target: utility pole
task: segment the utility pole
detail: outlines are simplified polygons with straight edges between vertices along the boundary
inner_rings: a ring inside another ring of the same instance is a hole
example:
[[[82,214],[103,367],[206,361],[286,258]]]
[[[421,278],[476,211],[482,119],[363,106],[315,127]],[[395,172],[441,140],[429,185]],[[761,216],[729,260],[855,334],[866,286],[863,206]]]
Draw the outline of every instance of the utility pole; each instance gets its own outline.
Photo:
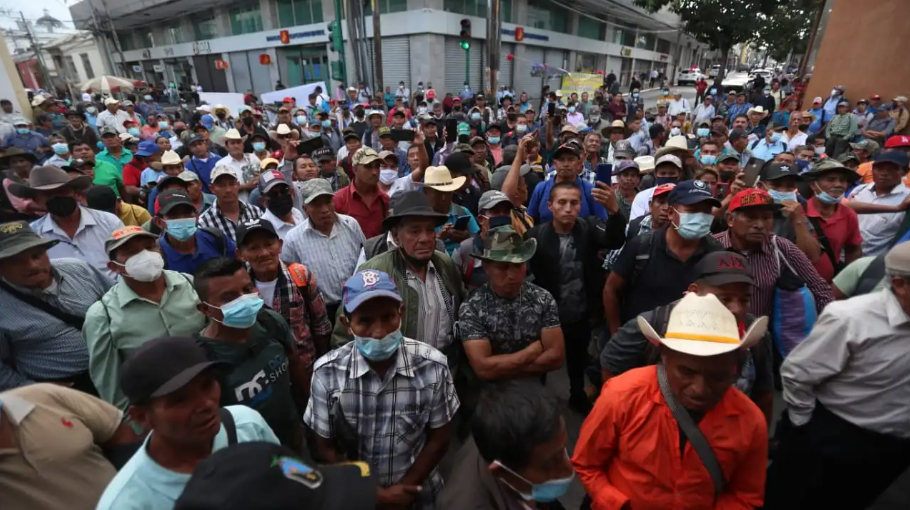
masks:
[[[374,49],[374,66],[375,80],[373,92],[375,94],[380,93],[384,90],[383,83],[382,52],[381,41],[380,19],[379,4],[379,0],[372,0],[373,35]]]
[[[124,77],[125,76],[126,64],[126,60],[124,56],[114,24],[105,0],[101,0],[102,6],[107,17],[107,21],[110,26],[111,37],[120,58],[120,71]],[[90,6],[91,8],[91,1]]]
[[[38,64],[43,78],[46,82],[44,86],[51,88],[53,85],[42,55],[41,50],[31,31],[31,29],[22,11],[20,13],[23,25],[30,43],[30,47],[35,54],[36,60]]]
[[[95,7],[90,1],[89,6],[91,12],[94,31],[93,31],[99,38],[104,50],[108,65],[109,72],[113,75],[117,74],[116,65],[110,50],[110,41],[108,41],[99,23]]]
[[[488,64],[490,71],[490,88],[494,115],[498,113],[499,103],[496,99],[500,59],[501,19],[501,4],[500,0],[488,0],[488,10],[489,14],[487,26]]]
[[[678,30],[677,44],[676,42],[677,48],[675,62],[674,74],[672,78],[672,83],[677,83],[677,79],[680,70],[682,49],[681,44],[682,29],[680,27]]]

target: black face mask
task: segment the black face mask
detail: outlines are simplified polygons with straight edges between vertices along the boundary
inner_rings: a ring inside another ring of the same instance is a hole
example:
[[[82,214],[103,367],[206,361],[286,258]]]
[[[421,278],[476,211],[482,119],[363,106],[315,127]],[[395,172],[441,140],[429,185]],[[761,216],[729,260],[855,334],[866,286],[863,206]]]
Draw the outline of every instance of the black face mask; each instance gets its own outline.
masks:
[[[46,207],[48,211],[52,216],[63,217],[69,217],[76,211],[78,204],[75,198],[73,197],[58,196],[50,199],[46,203]]]
[[[461,111],[462,107],[460,106],[454,106],[453,109],[455,111]]]
[[[517,114],[507,114],[507,118],[509,122],[516,122],[517,118]]]
[[[735,172],[733,171],[720,171],[719,174],[721,181],[725,182],[729,182],[733,180],[735,176]]]
[[[243,121],[242,121],[245,126],[249,126],[248,127],[253,125],[253,118],[251,118],[247,117],[249,118],[244,118]]]
[[[268,202],[268,210],[272,212],[277,217],[281,218],[287,215],[293,207],[293,197],[289,194],[282,194],[284,195],[270,196]]]
[[[801,125],[797,128],[802,132],[806,132],[808,130],[809,126],[810,125]]]

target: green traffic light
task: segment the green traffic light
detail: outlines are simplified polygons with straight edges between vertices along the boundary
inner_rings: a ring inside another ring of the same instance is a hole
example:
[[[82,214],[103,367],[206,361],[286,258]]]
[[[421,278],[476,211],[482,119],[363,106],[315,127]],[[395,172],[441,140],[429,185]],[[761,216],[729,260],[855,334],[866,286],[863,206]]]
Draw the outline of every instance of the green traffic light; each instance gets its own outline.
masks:
[[[462,49],[467,51],[468,50],[470,49],[470,42],[465,40],[459,42],[459,44]]]

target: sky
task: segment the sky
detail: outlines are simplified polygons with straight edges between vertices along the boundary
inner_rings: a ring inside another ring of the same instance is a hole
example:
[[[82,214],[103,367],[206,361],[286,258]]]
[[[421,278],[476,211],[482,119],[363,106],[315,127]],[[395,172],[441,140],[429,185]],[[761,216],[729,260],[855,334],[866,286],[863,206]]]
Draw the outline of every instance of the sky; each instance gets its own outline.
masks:
[[[47,9],[50,15],[65,23],[65,27],[73,28],[70,12],[68,6],[77,3],[79,0],[29,0],[25,1],[17,0],[0,0],[0,26],[5,27],[15,27],[15,20],[10,17],[11,16],[18,18],[20,10],[25,15],[26,19],[34,21],[43,16],[44,9]],[[6,13],[8,9],[12,13]]]

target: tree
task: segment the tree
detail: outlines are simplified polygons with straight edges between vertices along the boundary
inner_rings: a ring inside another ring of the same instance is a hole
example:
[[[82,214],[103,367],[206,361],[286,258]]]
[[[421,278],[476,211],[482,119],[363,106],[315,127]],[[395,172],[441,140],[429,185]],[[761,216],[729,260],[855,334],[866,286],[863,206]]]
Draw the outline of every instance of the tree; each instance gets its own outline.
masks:
[[[793,54],[804,54],[807,50],[807,45],[813,20],[820,6],[805,8],[803,0],[790,0],[782,3],[766,18],[760,23],[757,32],[760,39],[768,48],[768,56],[779,62],[783,61]]]
[[[683,31],[695,37],[699,41],[709,45],[711,49],[721,51],[722,63],[726,64],[731,48],[736,44],[748,42],[754,38],[762,17],[769,16],[783,0],[634,0],[635,5],[642,7],[652,13],[666,7],[681,18]],[[715,78],[715,84],[721,84],[725,74],[725,66],[721,65],[720,71]]]

